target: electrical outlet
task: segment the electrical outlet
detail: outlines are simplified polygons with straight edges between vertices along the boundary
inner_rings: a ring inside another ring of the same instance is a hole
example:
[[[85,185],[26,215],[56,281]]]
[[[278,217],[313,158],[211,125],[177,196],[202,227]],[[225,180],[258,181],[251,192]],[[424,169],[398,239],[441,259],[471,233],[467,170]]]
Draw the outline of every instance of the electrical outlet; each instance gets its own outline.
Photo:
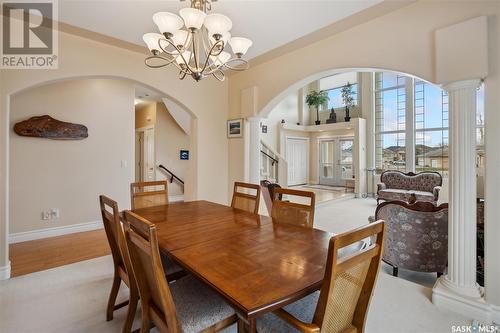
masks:
[[[50,218],[50,212],[46,211],[42,211],[41,214],[41,219],[44,220],[49,220]]]
[[[59,209],[57,208],[52,208],[50,211],[50,218],[52,219],[56,219],[60,217]]]

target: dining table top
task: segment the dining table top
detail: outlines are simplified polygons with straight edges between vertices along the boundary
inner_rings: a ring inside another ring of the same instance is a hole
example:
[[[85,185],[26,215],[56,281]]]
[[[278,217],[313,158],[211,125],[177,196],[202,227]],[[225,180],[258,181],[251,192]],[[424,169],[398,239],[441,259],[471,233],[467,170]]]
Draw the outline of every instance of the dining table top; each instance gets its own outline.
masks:
[[[333,234],[316,229],[276,223],[269,217],[251,213],[207,201],[192,201],[132,210],[133,212],[155,224],[160,250],[192,274],[200,279],[228,301],[236,310],[240,316],[248,320],[282,307],[303,297],[320,288],[324,274],[329,242]]]

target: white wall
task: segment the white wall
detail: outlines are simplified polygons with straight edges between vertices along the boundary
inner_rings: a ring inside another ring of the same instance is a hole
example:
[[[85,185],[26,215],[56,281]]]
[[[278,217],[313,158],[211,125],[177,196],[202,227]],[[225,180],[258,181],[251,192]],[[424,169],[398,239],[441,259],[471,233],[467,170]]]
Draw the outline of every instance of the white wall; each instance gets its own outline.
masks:
[[[129,182],[133,181],[134,163],[134,91],[132,83],[109,79],[83,79],[62,82],[35,88],[16,95],[11,100],[10,163],[10,233],[15,233],[101,220],[97,197],[102,193],[118,201],[121,210],[130,207],[128,191]],[[46,114],[59,120],[86,125],[88,129],[89,137],[82,140],[54,140],[18,136],[12,129],[15,123],[31,117]],[[47,221],[41,219],[41,212],[51,208],[59,208],[61,218]],[[128,167],[121,167],[121,161],[126,161]]]
[[[281,122],[284,118],[286,124],[296,124],[299,120],[299,115],[298,94],[294,93],[288,96],[273,109],[267,118],[262,118],[262,125],[267,125],[267,133],[261,133],[261,139],[270,147],[280,153],[280,132]]]
[[[163,102],[158,102],[156,110],[155,139],[156,165],[162,164],[180,178],[186,180],[189,168],[189,160],[180,160],[180,150],[185,149],[190,150],[189,137],[177,123],[167,110]],[[168,184],[169,196],[183,195],[184,191],[183,186],[174,180],[174,182]],[[170,179],[170,175],[160,169],[156,169],[156,180]]]

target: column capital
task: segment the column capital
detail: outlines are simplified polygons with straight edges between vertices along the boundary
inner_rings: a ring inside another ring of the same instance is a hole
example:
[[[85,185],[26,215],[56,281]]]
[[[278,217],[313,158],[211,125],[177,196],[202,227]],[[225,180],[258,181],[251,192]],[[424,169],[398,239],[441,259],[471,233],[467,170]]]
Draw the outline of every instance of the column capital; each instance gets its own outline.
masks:
[[[473,89],[477,89],[480,85],[482,81],[481,79],[473,79],[469,80],[465,80],[452,82],[442,85],[442,88],[447,91],[453,91],[457,90],[470,88]]]

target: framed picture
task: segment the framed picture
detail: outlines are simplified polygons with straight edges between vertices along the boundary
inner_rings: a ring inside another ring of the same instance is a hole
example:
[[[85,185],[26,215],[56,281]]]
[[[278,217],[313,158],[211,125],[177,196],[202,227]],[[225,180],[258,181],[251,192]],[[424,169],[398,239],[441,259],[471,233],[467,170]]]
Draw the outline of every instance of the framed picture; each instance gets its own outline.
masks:
[[[180,150],[180,160],[189,160],[189,150]]]
[[[232,120],[228,120],[227,123],[227,137],[230,138],[237,138],[242,137],[242,129],[243,119],[234,119]]]

